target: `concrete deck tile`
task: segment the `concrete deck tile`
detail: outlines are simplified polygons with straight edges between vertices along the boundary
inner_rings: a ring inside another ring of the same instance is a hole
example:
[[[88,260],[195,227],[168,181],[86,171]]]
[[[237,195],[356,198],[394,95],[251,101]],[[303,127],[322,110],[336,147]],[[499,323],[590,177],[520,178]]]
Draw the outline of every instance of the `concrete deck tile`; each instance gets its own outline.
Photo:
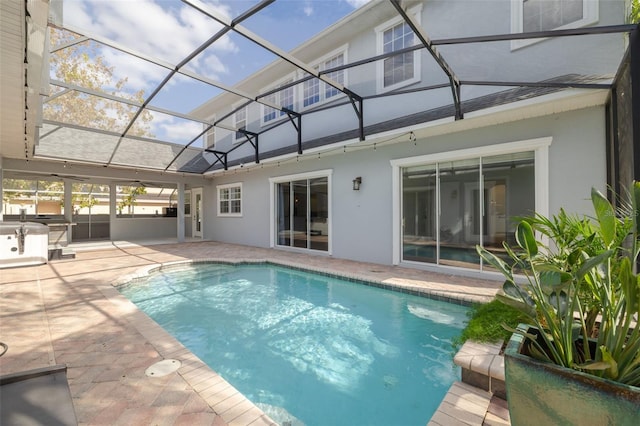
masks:
[[[498,379],[504,381],[505,379],[504,360],[504,356],[496,356],[491,364],[489,371],[489,375],[493,378]]]
[[[456,420],[452,424],[482,425],[486,414],[490,404],[491,397],[490,393],[476,388],[461,382],[455,382],[451,387],[431,420],[433,423],[448,426],[447,421],[451,418]]]
[[[508,426],[511,424],[509,420],[505,419],[490,412],[489,411],[486,415],[482,424],[482,426]]]
[[[477,355],[472,357],[470,364],[470,370],[486,375],[489,375],[491,365],[494,361],[495,355],[491,354],[487,354],[485,355]]]
[[[182,414],[175,419],[174,426],[209,426],[213,425],[216,420],[216,415],[213,413],[207,413],[199,412],[197,413],[190,413]]]
[[[226,421],[229,421],[236,417],[241,413],[234,412],[235,415],[229,415],[227,412],[237,405],[242,403],[246,401],[246,398],[234,388],[230,387],[218,394],[218,401],[211,406],[216,412],[221,414]]]
[[[428,426],[469,426],[470,423],[465,422],[460,419],[442,411],[437,411],[428,423]],[[477,423],[475,424],[479,425],[482,423]]]

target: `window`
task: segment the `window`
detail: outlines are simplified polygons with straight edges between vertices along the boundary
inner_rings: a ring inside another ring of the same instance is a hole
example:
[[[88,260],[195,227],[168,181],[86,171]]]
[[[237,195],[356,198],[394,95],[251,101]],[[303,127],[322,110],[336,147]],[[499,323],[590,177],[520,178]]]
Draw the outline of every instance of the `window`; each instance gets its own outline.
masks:
[[[394,245],[394,265],[403,261],[493,271],[490,266],[482,263],[476,251],[476,246],[480,245],[500,257],[504,255],[503,242],[514,243],[516,218],[538,212],[545,215],[548,210],[548,179],[546,172],[548,165],[548,148],[551,143],[551,138],[536,139],[434,154],[391,161],[397,181],[393,196],[399,202],[393,207]]]
[[[583,17],[583,0],[524,0],[523,5],[523,32],[529,32],[550,30],[573,22],[580,21]]]
[[[378,72],[377,84],[379,91],[386,91],[394,89],[418,82],[420,78],[420,70],[419,55],[418,51],[413,51],[389,57],[377,62]],[[378,54],[385,54],[397,51],[415,45],[415,35],[408,24],[399,17],[398,17],[376,28],[378,43]],[[415,18],[419,23],[421,7],[410,9],[409,13],[415,16]]]
[[[184,214],[187,218],[191,216],[191,191],[185,191],[184,198]]]
[[[207,149],[213,149],[215,146],[215,127],[211,127],[204,135],[204,141],[203,139],[204,148]],[[205,129],[208,125],[203,125]]]
[[[330,203],[331,171],[320,171],[316,172],[269,179],[272,185],[272,244],[276,246],[330,252]]]
[[[389,87],[414,78],[414,69],[413,52],[409,52],[400,55],[387,58],[383,60],[383,66],[384,70],[383,77],[383,81],[384,87]],[[401,23],[383,33],[383,53],[388,53],[408,47],[413,46],[414,34],[408,24]]]
[[[283,108],[293,110],[295,97],[294,86],[288,87],[264,97],[264,100],[270,103],[278,105]],[[263,111],[262,119],[263,125],[285,115],[285,112],[265,105],[262,105]],[[287,85],[294,80],[290,79],[280,84],[278,87]]]
[[[307,107],[320,102],[320,80],[316,78],[312,78],[303,83],[303,106]],[[314,67],[317,69],[319,67]]]
[[[218,216],[242,216],[242,183],[234,183],[236,184],[221,185],[217,186],[218,194]]]
[[[335,96],[339,95],[341,92],[335,88],[323,82],[317,78],[313,78],[303,83],[303,107],[308,107],[328,100]],[[334,53],[329,56],[328,59],[323,59],[320,64],[313,67],[317,71],[323,71],[335,68],[345,64],[345,56],[346,46],[341,48],[341,52],[336,54]],[[337,83],[345,85],[346,80],[345,70],[338,70],[324,74],[328,78]]]
[[[596,23],[599,18],[599,0],[512,0],[511,15],[512,33],[546,31],[551,30],[583,27]],[[543,39],[531,39],[527,40],[512,40],[512,48],[517,48],[525,46],[541,41]]]
[[[234,124],[237,130],[245,130],[247,125],[247,107],[244,107],[236,112],[234,115]],[[241,139],[245,137],[244,133],[240,131],[235,131],[235,139],[237,140]]]

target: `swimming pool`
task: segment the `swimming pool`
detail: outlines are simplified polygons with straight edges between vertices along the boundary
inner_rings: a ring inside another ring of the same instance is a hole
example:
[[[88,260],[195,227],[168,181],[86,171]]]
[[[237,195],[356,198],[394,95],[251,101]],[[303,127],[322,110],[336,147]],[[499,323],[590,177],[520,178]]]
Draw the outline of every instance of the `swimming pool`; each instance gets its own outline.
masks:
[[[424,425],[435,411],[452,383],[459,378],[459,372],[453,364],[450,339],[459,333],[466,318],[465,307],[283,267],[263,264],[253,265],[192,264],[171,270],[154,273],[146,280],[132,282],[118,288],[121,292],[195,354],[280,424],[333,425]]]

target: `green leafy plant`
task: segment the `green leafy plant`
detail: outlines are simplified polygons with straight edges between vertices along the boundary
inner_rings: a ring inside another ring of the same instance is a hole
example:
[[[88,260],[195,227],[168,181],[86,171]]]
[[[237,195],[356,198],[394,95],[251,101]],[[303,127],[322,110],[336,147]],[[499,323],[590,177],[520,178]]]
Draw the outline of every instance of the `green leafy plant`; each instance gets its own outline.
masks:
[[[456,351],[468,340],[472,340],[481,343],[494,343],[507,341],[512,333],[502,325],[504,325],[509,328],[514,328],[520,323],[527,320],[527,317],[518,310],[495,299],[488,303],[473,305],[467,313],[469,319],[460,336],[453,339],[452,344]]]
[[[550,219],[539,215],[523,219],[516,228],[516,249],[503,244],[510,258],[509,264],[481,247],[476,248],[483,259],[501,272],[506,280],[497,299],[517,309],[528,317],[529,323],[537,328],[538,334],[513,329],[529,340],[529,353],[535,358],[634,386],[640,386],[640,327],[638,323],[640,292],[640,277],[634,273],[634,265],[638,257],[640,226],[637,200],[640,200],[640,184],[634,183],[630,207],[617,212],[609,201],[597,190],[592,190],[591,197],[596,217],[590,219],[570,216],[563,211]]]

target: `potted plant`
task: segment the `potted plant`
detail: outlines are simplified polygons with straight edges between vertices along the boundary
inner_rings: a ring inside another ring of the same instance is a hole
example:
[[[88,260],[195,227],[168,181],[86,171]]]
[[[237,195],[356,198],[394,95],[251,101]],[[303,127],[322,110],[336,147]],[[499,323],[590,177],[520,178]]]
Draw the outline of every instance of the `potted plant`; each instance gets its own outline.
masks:
[[[538,215],[522,219],[516,229],[516,247],[504,245],[509,261],[505,261],[482,247],[477,249],[483,260],[503,274],[506,279],[497,299],[518,309],[528,317],[529,324],[518,326],[505,350],[505,375],[508,403],[512,424],[553,424],[636,425],[640,418],[640,327],[638,323],[640,292],[640,278],[634,271],[640,245],[639,234],[640,224],[636,200],[640,200],[640,186],[636,182],[628,208],[617,210],[598,190],[592,190],[591,197],[595,213],[595,218],[571,216],[561,210],[558,215],[548,218]]]

